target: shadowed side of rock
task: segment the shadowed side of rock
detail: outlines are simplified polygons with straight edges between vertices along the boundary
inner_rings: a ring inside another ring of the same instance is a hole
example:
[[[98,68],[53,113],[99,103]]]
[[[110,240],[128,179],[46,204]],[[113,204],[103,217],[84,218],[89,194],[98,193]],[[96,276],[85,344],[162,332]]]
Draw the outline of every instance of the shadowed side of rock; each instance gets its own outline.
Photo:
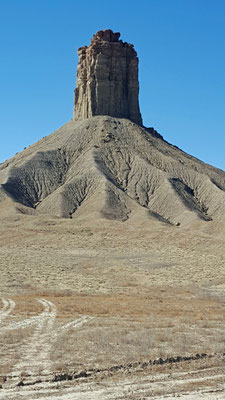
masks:
[[[77,71],[77,86],[75,90],[74,120],[82,120],[97,115],[107,115],[120,118],[126,118],[131,120],[139,125],[142,125],[142,119],[139,107],[139,102],[138,61],[137,54],[132,45],[119,40],[120,33],[114,33],[110,30],[98,31],[94,36],[89,47],[82,47],[78,50],[79,60]]]

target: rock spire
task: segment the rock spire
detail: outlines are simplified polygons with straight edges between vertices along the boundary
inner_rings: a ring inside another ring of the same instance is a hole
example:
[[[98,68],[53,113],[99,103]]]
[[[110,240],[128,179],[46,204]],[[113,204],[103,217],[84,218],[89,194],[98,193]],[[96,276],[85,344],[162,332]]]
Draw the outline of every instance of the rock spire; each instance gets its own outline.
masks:
[[[120,117],[129,119],[142,126],[142,118],[140,113],[138,96],[139,92],[138,71],[138,57],[133,45],[119,40],[120,33],[115,33],[110,30],[103,31],[98,31],[93,37],[89,46],[85,46],[78,49],[79,60],[77,71],[77,80],[75,92],[74,113],[74,120],[82,120],[97,115],[107,115],[115,117]]]

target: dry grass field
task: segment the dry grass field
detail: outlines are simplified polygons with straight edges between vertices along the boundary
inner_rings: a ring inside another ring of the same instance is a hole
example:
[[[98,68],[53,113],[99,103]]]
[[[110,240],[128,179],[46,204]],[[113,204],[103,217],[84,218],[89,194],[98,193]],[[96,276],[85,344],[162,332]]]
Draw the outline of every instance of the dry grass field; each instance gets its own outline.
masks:
[[[0,311],[0,343],[1,353],[0,376],[1,383],[0,399],[125,399],[166,398],[178,395],[188,399],[217,399],[225,397],[224,369],[225,349],[225,294],[224,225],[213,222],[197,222],[194,226],[172,227],[152,219],[148,226],[140,219],[130,219],[127,223],[103,220],[99,222],[72,220],[14,214],[4,218],[0,231],[0,264],[1,278],[0,285],[2,300]]]

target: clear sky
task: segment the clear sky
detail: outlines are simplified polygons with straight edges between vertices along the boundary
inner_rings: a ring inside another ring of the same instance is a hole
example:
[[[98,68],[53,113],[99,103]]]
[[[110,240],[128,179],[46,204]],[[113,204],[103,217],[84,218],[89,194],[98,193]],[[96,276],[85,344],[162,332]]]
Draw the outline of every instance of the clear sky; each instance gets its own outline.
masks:
[[[167,141],[206,162],[225,170],[225,0],[116,0],[108,2],[95,0],[0,0],[0,136],[1,140],[0,153],[0,163],[32,143],[52,132],[72,118],[73,94],[76,80],[77,48],[89,44],[92,36],[97,30],[110,28],[115,31],[120,31],[123,40],[134,44],[139,57],[140,105],[145,126],[152,126],[162,134]]]

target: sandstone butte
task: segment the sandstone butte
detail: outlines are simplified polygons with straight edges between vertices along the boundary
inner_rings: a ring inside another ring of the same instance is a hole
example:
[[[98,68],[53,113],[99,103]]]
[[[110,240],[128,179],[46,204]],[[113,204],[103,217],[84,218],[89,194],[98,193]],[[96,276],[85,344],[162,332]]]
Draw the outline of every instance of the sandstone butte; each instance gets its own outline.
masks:
[[[120,34],[107,30],[96,32],[89,45],[78,49],[79,57],[73,119],[53,133],[30,146],[20,153],[0,165],[0,216],[11,213],[35,215],[42,214],[83,221],[97,221],[116,220],[124,222],[128,220],[142,221],[147,226],[151,226],[152,222],[182,227],[197,223],[210,225],[210,221],[225,221],[225,172],[206,164],[165,141],[153,128],[147,128],[143,126],[139,105],[138,59],[134,46],[119,40]]]
[[[74,118],[56,131],[33,144],[0,165],[0,291],[2,298],[0,306],[0,399],[4,400],[133,399],[215,399],[225,399],[224,386],[224,370],[225,238],[225,172],[204,163],[165,141],[155,130],[143,126],[138,103],[138,58],[132,46],[119,40],[119,34],[108,30],[98,32],[93,38],[90,46],[79,49],[79,60],[75,98]]]
[[[120,33],[114,33],[110,30],[98,31],[93,37],[89,46],[85,46],[78,49],[79,61],[77,71],[77,86],[75,90],[74,115],[74,120],[80,120],[97,115],[107,115],[120,118],[126,118],[142,126],[142,118],[140,113],[138,96],[139,94],[138,69],[138,57],[133,45],[119,40]]]

